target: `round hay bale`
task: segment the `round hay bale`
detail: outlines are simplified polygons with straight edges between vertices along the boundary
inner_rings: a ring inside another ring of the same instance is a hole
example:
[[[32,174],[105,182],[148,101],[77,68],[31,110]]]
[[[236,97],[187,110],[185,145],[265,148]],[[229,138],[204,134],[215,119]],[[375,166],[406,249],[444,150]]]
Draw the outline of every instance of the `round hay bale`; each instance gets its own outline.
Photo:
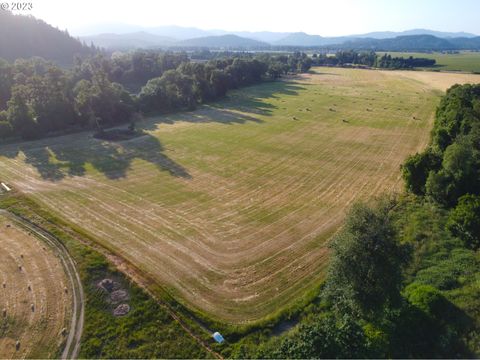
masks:
[[[127,315],[130,310],[130,306],[127,304],[120,304],[114,309],[113,314],[114,316],[118,316],[116,317]]]

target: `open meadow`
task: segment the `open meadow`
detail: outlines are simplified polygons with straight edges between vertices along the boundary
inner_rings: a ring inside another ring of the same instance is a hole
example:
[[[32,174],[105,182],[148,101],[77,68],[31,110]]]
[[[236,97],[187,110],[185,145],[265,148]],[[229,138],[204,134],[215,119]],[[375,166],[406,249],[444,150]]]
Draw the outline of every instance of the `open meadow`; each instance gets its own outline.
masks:
[[[355,200],[370,199],[376,195],[402,189],[400,165],[408,155],[423,149],[427,144],[436,106],[443,91],[456,82],[480,82],[480,76],[435,73],[319,68],[309,74],[234,91],[223,101],[201,107],[195,111],[149,118],[137,124],[146,134],[129,140],[112,142],[96,139],[86,132],[24,143],[0,145],[0,178],[16,190],[29,195],[60,217],[81,227],[101,245],[121,256],[151,277],[182,302],[219,320],[235,323],[257,320],[287,306],[324,277],[328,257],[327,242],[340,225],[346,210]]]
[[[66,329],[71,311],[71,298],[68,282],[60,259],[42,242],[26,230],[18,226],[10,219],[0,213],[0,246],[2,253],[0,264],[0,304],[2,313],[0,323],[0,358],[50,358],[58,355],[60,345],[65,341],[67,333],[62,334],[62,329]]]

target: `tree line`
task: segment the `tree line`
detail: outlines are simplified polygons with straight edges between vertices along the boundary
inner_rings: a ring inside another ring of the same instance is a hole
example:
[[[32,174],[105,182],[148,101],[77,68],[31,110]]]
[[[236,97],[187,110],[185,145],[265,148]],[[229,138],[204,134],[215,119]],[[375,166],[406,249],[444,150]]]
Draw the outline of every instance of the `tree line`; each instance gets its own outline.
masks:
[[[403,167],[403,174],[408,190],[417,195],[428,199],[449,210],[450,217],[447,225],[452,233],[464,240],[466,246],[475,249],[480,249],[480,85],[455,85],[447,91],[437,110],[430,146],[424,151],[408,158]]]
[[[136,112],[148,113],[153,112],[159,113],[193,109],[199,104],[214,100],[224,96],[228,90],[257,83],[264,80],[273,80],[287,73],[308,71],[311,64],[309,57],[301,53],[277,56],[264,54],[260,56],[218,58],[203,62],[192,62],[185,53],[139,51],[126,54],[114,54],[109,58],[99,55],[82,60],[77,58],[72,69],[63,69],[52,63],[37,57],[28,60],[18,59],[12,64],[0,59],[0,138],[19,136],[25,139],[34,139],[48,134],[77,129],[94,129],[101,130],[107,127],[131,121]]]
[[[402,167],[407,193],[398,198],[382,198],[371,202],[355,204],[347,216],[342,230],[334,236],[330,246],[332,252],[328,275],[321,294],[321,315],[301,325],[299,329],[264,352],[260,351],[260,357],[303,358],[360,358],[364,357],[389,358],[438,358],[477,357],[480,351],[478,310],[480,303],[477,284],[480,268],[478,253],[480,246],[480,85],[455,85],[447,91],[437,110],[430,146],[422,153],[409,157]]]
[[[314,65],[321,66],[334,66],[357,65],[362,65],[372,67],[375,63],[377,55],[374,51],[368,52],[359,52],[351,50],[347,50],[345,51],[339,51],[334,54],[313,54],[312,59]]]
[[[436,64],[436,60],[427,58],[416,58],[410,55],[408,58],[400,57],[393,57],[389,54],[385,54],[381,57],[376,57],[375,67],[382,68],[405,69],[410,69],[418,67],[431,67]]]
[[[359,52],[352,50],[348,50],[344,51],[339,51],[334,54],[313,54],[312,59],[313,65],[320,66],[362,66],[378,68],[399,69],[412,69],[418,67],[431,67],[435,65],[436,61],[437,60],[425,58],[416,58],[412,56],[407,58],[401,57],[393,57],[389,54],[385,54],[380,57],[374,51],[364,52]]]
[[[402,167],[407,191],[399,196],[382,198],[355,204],[347,215],[343,227],[333,238],[330,244],[330,262],[326,280],[317,297],[300,313],[300,324],[287,334],[279,336],[257,333],[255,338],[246,339],[234,345],[226,355],[237,358],[476,358],[480,352],[479,317],[480,299],[478,292],[480,233],[480,85],[456,85],[449,89],[438,107],[430,146],[423,152],[407,159]]]

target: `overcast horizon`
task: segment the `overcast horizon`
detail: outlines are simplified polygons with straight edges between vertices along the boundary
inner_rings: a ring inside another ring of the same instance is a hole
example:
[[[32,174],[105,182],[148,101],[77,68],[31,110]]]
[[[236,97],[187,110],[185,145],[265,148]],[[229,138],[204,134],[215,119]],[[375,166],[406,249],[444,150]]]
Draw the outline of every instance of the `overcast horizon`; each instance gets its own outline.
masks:
[[[408,28],[396,30],[386,29],[380,29],[364,32],[355,32],[339,35],[328,35],[308,32],[300,30],[298,31],[274,31],[266,29],[260,30],[237,29],[219,28],[206,28],[190,25],[165,24],[159,25],[145,26],[140,24],[120,23],[97,23],[95,24],[88,24],[80,28],[74,28],[73,30],[67,29],[73,36],[82,36],[97,35],[101,33],[97,32],[89,32],[89,29],[97,28],[101,26],[105,28],[111,26],[112,28],[120,26],[132,27],[141,27],[145,30],[161,27],[167,27],[192,28],[210,32],[221,31],[229,33],[249,32],[253,33],[262,32],[289,33],[306,33],[309,35],[318,35],[324,37],[338,37],[356,35],[360,35],[379,32],[392,32],[396,33],[413,30],[425,30],[442,32],[461,33],[467,33],[480,36],[480,34],[473,32],[461,30],[455,31],[446,31],[441,29],[437,29],[424,27]],[[118,33],[120,32],[112,31],[112,33]],[[131,31],[125,31],[125,33],[129,33]]]
[[[228,6],[228,2],[216,0],[192,1],[179,1],[175,2],[139,0],[133,2],[107,0],[101,1],[86,0],[81,2],[68,2],[57,0],[33,0],[33,10],[29,13],[61,29],[66,29],[74,36],[89,35],[89,29],[119,25],[126,25],[142,27],[173,26],[192,27],[208,30],[221,30],[235,32],[245,31],[300,32],[328,37],[358,34],[380,31],[392,31],[397,32],[414,29],[426,29],[447,32],[466,32],[480,35],[480,23],[477,18],[480,11],[480,2],[473,0],[458,0],[454,7],[449,0],[426,0],[422,1],[406,0],[398,3],[376,0],[366,0],[361,2],[350,0],[334,3],[323,1],[304,0],[295,2],[292,6],[271,1],[262,1],[246,0],[235,6]]]

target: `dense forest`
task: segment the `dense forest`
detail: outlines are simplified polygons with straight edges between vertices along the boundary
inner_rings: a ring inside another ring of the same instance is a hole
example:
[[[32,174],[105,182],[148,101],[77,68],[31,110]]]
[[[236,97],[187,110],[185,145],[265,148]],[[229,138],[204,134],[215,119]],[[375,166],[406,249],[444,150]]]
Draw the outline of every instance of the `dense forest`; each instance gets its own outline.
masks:
[[[185,53],[162,52],[139,52],[115,55],[110,59],[100,55],[83,60],[76,58],[73,68],[67,71],[54,64],[37,57],[28,60],[18,59],[12,64],[0,59],[0,138],[19,136],[25,139],[39,138],[48,134],[77,129],[95,129],[100,132],[107,127],[132,121],[134,113],[140,111],[146,113],[154,112],[159,113],[194,109],[196,105],[220,98],[230,89],[253,84],[265,80],[273,80],[288,72],[304,72],[310,68],[311,60],[305,54],[299,53],[275,56],[265,55],[245,57],[220,58],[201,63],[190,62]]]
[[[436,62],[434,59],[422,58],[415,58],[411,56],[407,58],[401,57],[393,57],[389,54],[385,54],[381,57],[377,56],[375,52],[371,51],[367,52],[359,52],[351,50],[346,51],[337,51],[334,55],[322,54],[313,54],[312,59],[313,65],[320,66],[359,66],[394,69],[412,69],[418,67],[430,67],[434,66]]]
[[[477,357],[480,353],[480,289],[478,285],[480,268],[480,85],[456,85],[450,89],[442,100],[437,112],[431,144],[424,152],[408,158],[402,167],[407,189],[406,193],[354,205],[347,216],[342,230],[335,235],[331,243],[331,260],[326,280],[317,297],[299,316],[299,325],[284,335],[272,337],[269,331],[260,331],[229,347],[227,355],[238,358],[462,358]]]
[[[84,57],[95,54],[99,50],[94,47],[86,46],[76,39],[72,37],[65,31],[61,31],[42,21],[31,16],[17,15],[13,15],[11,12],[2,10],[0,13],[0,57],[8,61],[14,61],[19,58],[29,58],[34,56],[38,56],[52,61],[60,65],[71,66],[74,56],[79,56]]]

